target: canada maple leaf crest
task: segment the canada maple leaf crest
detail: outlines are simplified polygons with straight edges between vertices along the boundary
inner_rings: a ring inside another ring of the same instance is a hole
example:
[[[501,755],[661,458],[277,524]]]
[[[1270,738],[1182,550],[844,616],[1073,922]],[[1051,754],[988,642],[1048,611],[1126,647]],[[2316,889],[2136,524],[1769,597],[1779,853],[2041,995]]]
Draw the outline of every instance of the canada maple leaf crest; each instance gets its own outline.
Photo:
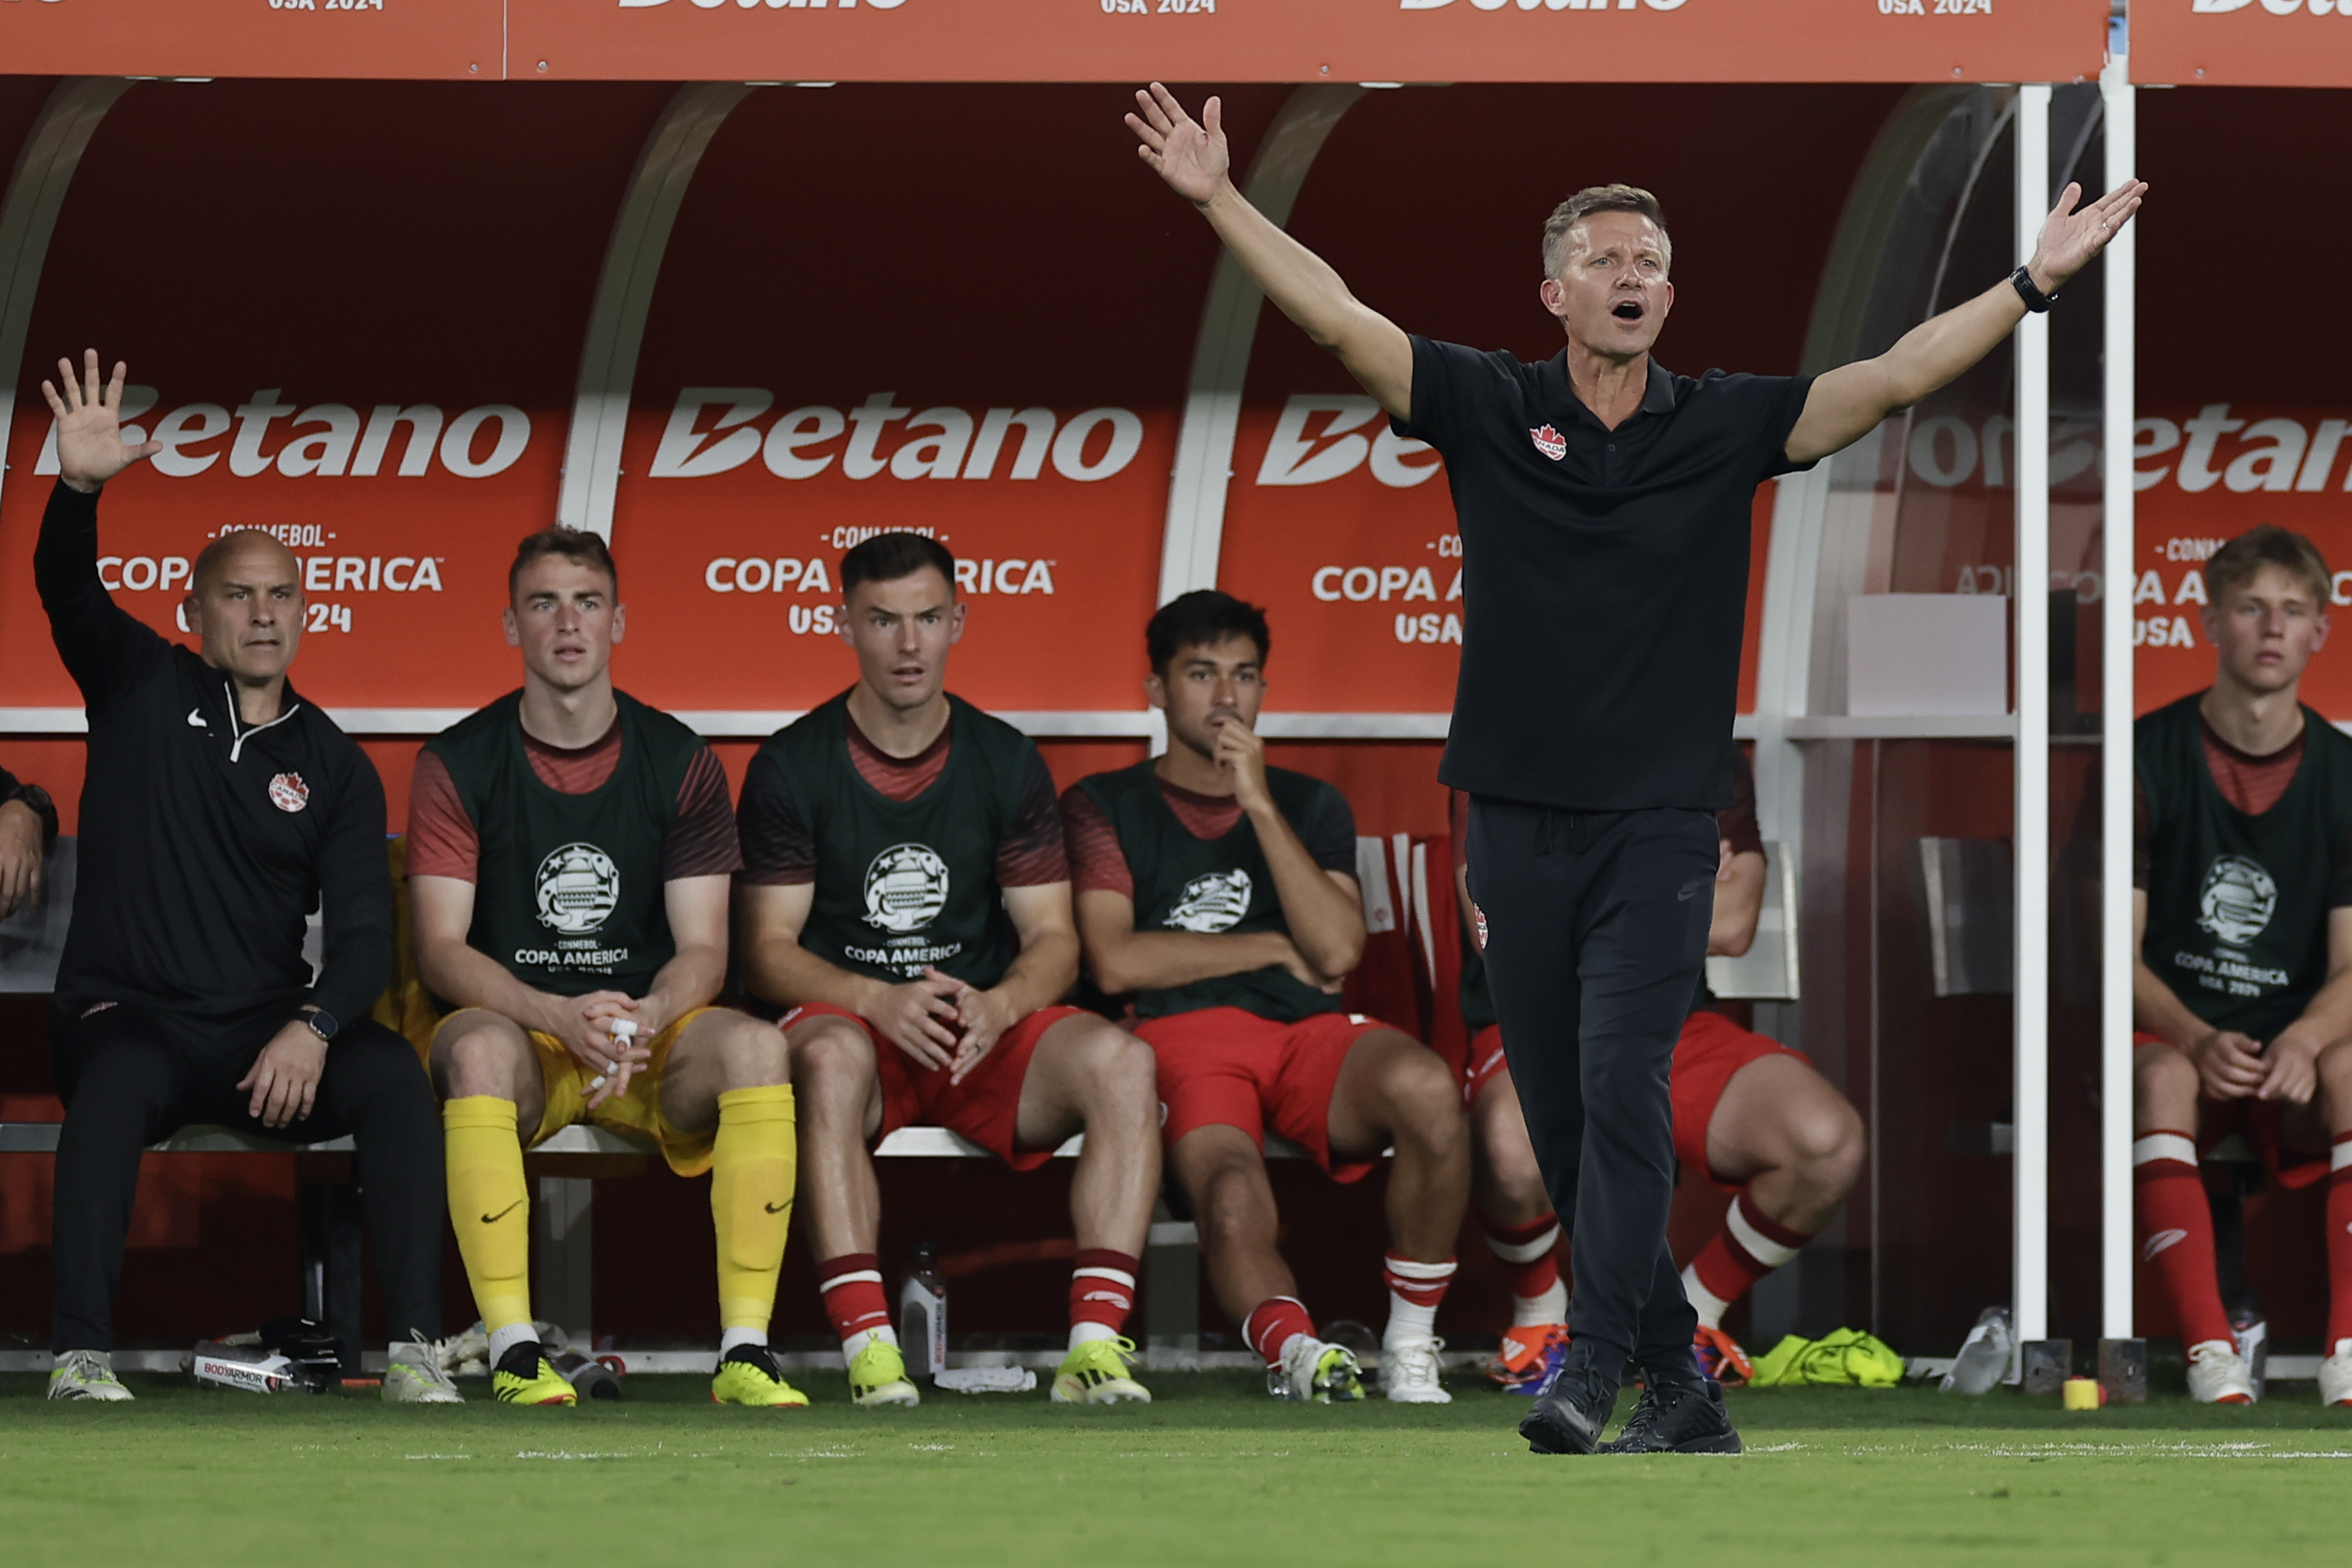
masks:
[[[1540,426],[1529,429],[1529,434],[1536,449],[1549,458],[1558,462],[1564,457],[1566,449],[1565,438],[1549,424],[1546,423]]]

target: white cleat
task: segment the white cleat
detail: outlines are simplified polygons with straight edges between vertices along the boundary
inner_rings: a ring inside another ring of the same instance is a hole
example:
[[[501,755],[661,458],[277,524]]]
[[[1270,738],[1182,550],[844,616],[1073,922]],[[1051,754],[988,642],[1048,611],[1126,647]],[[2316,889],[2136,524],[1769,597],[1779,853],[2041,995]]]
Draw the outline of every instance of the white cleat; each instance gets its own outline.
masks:
[[[84,1400],[102,1402],[121,1402],[133,1400],[133,1394],[119,1382],[112,1369],[110,1352],[78,1350],[59,1353],[49,1377],[46,1397],[52,1400]]]
[[[2187,1353],[2189,1392],[2199,1402],[2252,1405],[2257,1398],[2250,1366],[2229,1340],[2212,1340],[2190,1346]]]
[[[1386,1399],[1393,1402],[1437,1405],[1451,1404],[1451,1395],[1441,1384],[1438,1352],[1444,1347],[1442,1338],[1393,1342],[1383,1345],[1380,1381]]]
[[[2319,1396],[2324,1405],[2352,1405],[2352,1339],[2341,1339],[2335,1342],[2333,1352],[2322,1361],[2318,1376]]]
[[[412,1344],[394,1347],[382,1383],[381,1396],[384,1403],[463,1404],[464,1400],[443,1364],[437,1346],[418,1334]]]
[[[1277,1398],[1299,1402],[1323,1404],[1363,1399],[1360,1367],[1352,1351],[1301,1333],[1294,1337],[1285,1351],[1280,1366],[1267,1368],[1268,1393]]]

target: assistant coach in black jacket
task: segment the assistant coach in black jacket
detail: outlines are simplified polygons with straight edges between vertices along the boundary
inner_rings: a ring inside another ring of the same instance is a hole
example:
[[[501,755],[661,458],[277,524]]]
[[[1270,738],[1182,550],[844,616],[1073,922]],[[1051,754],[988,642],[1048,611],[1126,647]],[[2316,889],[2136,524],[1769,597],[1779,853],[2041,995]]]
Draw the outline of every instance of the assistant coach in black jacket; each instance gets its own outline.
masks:
[[[129,1399],[110,1370],[111,1315],[143,1146],[185,1123],[208,1121],[305,1142],[352,1134],[395,1351],[384,1396],[440,1403],[457,1396],[415,1340],[437,1337],[443,1175],[439,1118],[427,1079],[407,1043],[366,1017],[390,975],[394,916],[382,783],[361,748],[286,683],[305,611],[297,561],[261,531],[225,532],[197,557],[184,610],[200,635],[201,653],[166,640],[114,605],[99,579],[96,518],[99,487],[158,447],[125,446],[118,428],[124,365],[101,390],[94,351],[79,383],[60,361],[63,391],[43,383],[57,421],[60,480],[45,511],[34,569],[57,648],[85,699],[89,730],[77,893],[50,1020],[57,1081],[67,1108],[56,1166],[52,1398]],[[311,909],[323,911],[325,957],[315,980],[301,950]]]

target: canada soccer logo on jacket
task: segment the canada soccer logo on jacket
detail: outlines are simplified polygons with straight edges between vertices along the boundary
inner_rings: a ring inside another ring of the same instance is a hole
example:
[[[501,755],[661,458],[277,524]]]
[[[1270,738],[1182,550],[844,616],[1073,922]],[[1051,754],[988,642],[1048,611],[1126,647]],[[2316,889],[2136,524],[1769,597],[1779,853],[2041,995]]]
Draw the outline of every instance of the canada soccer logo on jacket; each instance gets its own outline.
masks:
[[[1566,447],[1564,437],[1547,422],[1538,427],[1531,428],[1528,432],[1535,448],[1548,458],[1558,462],[1565,456]]]
[[[268,787],[268,797],[274,805],[285,813],[299,813],[306,808],[310,794],[309,787],[299,773],[288,772],[275,775],[269,782]]]

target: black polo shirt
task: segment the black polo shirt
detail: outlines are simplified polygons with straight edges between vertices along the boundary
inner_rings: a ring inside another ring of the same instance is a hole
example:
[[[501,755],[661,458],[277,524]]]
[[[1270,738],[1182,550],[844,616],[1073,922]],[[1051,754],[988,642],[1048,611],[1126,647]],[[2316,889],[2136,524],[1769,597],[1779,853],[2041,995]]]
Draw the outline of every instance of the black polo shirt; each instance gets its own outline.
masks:
[[[1746,603],[1752,497],[1760,481],[1810,466],[1789,461],[1783,447],[1804,406],[1811,379],[1707,373],[1696,380],[1669,374],[1652,361],[1641,410],[1612,432],[1572,393],[1562,353],[1538,364],[1413,336],[1412,418],[1396,431],[1427,442],[1443,454],[1464,544],[1465,643],[1442,782],[1475,795],[1578,810],[1685,807],[1716,812],[1732,805],[1732,732]]]

